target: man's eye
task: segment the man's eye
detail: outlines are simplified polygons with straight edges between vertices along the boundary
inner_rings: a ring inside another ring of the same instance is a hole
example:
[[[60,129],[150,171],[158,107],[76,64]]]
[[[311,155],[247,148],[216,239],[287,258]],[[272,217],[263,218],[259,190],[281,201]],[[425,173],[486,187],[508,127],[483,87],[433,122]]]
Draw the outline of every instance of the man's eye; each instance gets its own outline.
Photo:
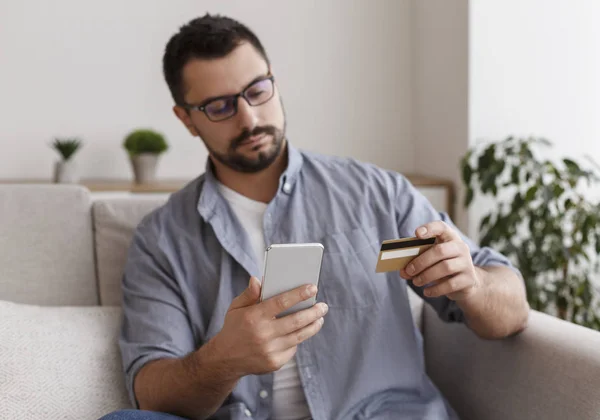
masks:
[[[212,114],[219,114],[226,113],[231,111],[233,107],[233,101],[228,99],[218,100],[219,101],[212,102],[205,107],[207,111]]]
[[[258,98],[266,93],[265,89],[255,88],[248,91],[247,91],[246,95],[250,98],[254,99]]]
[[[257,82],[249,88],[245,93],[246,98],[255,102],[259,102],[263,99],[267,99],[271,95],[272,89],[272,82],[268,79],[264,79],[266,80],[261,80]]]

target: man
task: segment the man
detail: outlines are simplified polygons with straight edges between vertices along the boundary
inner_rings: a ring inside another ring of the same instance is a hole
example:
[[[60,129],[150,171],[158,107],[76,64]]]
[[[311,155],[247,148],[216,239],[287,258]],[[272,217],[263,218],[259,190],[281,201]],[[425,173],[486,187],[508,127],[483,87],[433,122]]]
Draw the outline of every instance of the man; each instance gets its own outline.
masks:
[[[412,320],[407,293],[407,284],[433,306],[444,320],[464,322],[481,338],[502,338],[523,330],[529,314],[522,280],[504,257],[489,249],[481,249],[459,233],[445,214],[439,214],[401,175],[352,160],[299,152],[285,137],[285,115],[275,73],[258,38],[240,22],[224,17],[206,15],[183,26],[167,45],[164,57],[164,74],[175,102],[174,112],[193,136],[201,137],[209,153],[205,174],[172,196],[165,205],[144,219],[135,232],[123,280],[124,321],[120,342],[129,393],[134,404],[143,411],[117,412],[106,418],[184,418],[256,419],[453,419],[458,417],[425,373],[421,337]],[[275,243],[321,242],[325,250],[319,290],[304,286],[260,303],[261,264],[265,246]],[[374,268],[381,240],[415,235],[421,238],[436,237],[436,244],[399,273],[376,274]],[[316,294],[318,303],[310,308],[279,319],[276,314]]]

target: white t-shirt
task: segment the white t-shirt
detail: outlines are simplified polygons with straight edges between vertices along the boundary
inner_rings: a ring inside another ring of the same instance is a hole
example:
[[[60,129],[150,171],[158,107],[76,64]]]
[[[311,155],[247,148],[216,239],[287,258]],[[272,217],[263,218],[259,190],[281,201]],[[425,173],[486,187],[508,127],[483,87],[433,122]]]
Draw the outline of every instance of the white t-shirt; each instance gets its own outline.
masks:
[[[274,373],[273,398],[273,419],[290,420],[311,419],[311,414],[303,391],[295,358],[293,358],[279,370]],[[219,190],[231,207],[235,215],[248,235],[258,266],[262,267],[264,258],[265,246],[263,224],[263,219],[267,204],[250,199],[219,183]],[[266,395],[261,392],[261,396]]]

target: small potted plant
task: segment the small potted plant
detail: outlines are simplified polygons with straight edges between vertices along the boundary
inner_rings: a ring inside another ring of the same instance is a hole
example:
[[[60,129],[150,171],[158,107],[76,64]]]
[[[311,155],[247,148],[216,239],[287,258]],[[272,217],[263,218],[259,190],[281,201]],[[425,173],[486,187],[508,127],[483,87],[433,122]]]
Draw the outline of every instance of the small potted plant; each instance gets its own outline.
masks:
[[[136,184],[142,184],[154,181],[156,176],[156,170],[159,156],[168,149],[168,145],[163,135],[155,131],[148,129],[137,129],[128,134],[124,141],[123,146],[128,152],[133,170]]]
[[[61,160],[55,163],[54,172],[54,183],[76,183],[79,181],[79,177],[76,165],[73,159],[74,154],[79,150],[82,144],[81,140],[77,138],[55,138],[51,145],[59,154],[61,156]]]

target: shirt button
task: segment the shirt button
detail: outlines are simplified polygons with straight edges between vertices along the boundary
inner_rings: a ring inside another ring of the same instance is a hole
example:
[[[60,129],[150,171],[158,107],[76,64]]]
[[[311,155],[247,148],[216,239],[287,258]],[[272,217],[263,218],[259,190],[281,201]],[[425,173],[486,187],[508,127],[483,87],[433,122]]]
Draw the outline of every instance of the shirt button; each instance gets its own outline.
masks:
[[[261,390],[259,394],[262,399],[266,399],[268,396],[269,395],[267,391],[265,390]]]
[[[252,414],[250,410],[248,409],[247,408],[244,412],[244,414],[248,417],[252,417]]]
[[[286,193],[290,193],[292,188],[291,184],[287,183],[286,182],[283,186],[283,191]]]

